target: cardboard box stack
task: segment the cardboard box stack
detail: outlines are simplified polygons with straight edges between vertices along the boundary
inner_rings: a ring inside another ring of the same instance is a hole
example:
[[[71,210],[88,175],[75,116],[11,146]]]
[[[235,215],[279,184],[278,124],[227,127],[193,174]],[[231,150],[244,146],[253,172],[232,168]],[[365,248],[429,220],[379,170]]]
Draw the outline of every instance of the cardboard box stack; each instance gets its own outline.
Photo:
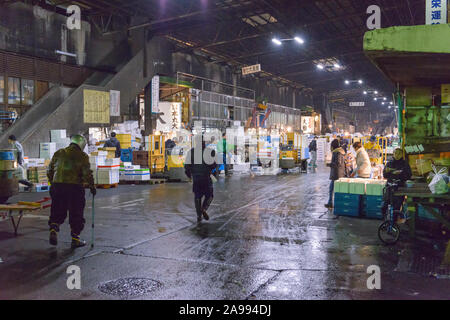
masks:
[[[383,191],[387,180],[380,180],[356,178],[342,178],[336,181],[335,180],[334,191],[335,197],[334,212],[336,215],[359,216],[361,215],[370,218],[382,219],[381,209],[383,202]]]
[[[123,167],[120,168],[120,181],[149,181],[151,177],[149,168],[142,168],[138,165],[134,165],[129,162],[125,162],[124,164],[123,162]]]
[[[93,162],[96,161],[96,169],[94,173],[94,178],[95,184],[106,185],[116,184],[119,183],[119,179],[120,159],[118,158],[106,158],[102,154],[102,156],[90,157],[91,165],[91,169],[93,166]]]
[[[108,159],[112,159],[116,157],[115,156],[116,148],[114,147],[104,147],[102,148],[98,148],[98,152],[101,151],[102,151],[106,152],[106,156]],[[117,159],[119,159],[118,157]]]
[[[149,164],[149,155],[148,151],[133,151],[132,160],[132,164],[134,165],[138,165],[142,168],[148,168]]]
[[[49,186],[47,174],[47,168],[49,161],[41,158],[29,158],[25,163],[27,170],[27,180],[34,184],[32,191],[37,192],[43,192],[49,190]]]

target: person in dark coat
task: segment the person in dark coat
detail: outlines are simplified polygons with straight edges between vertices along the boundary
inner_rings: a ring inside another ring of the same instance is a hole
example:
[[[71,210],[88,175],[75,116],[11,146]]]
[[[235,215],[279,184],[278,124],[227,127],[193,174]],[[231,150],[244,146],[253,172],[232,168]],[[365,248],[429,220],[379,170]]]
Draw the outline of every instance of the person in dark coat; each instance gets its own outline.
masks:
[[[193,148],[187,153],[184,167],[185,167],[185,175],[193,180],[193,188],[195,205],[197,216],[197,222],[201,222],[203,218],[209,221],[209,217],[207,211],[213,199],[213,183],[210,175],[213,173],[217,174],[216,154],[215,150],[206,147],[205,141],[203,141],[202,135],[195,136],[195,147]]]
[[[332,159],[329,165],[331,168],[330,175],[329,198],[328,203],[324,206],[328,208],[333,208],[333,202],[334,182],[339,179],[346,176],[346,170],[344,157],[346,152],[340,147],[340,143],[338,139],[334,139],[331,143]]]
[[[80,239],[80,234],[84,227],[85,221],[84,217],[85,199],[84,183],[88,185],[93,196],[95,196],[96,192],[92,170],[91,171],[88,155],[82,151],[86,145],[86,139],[80,135],[76,135],[71,138],[71,143],[67,148],[58,150],[53,156],[48,169],[47,176],[51,185],[50,190],[50,194],[52,202],[49,221],[50,233],[49,241],[51,245],[57,245],[57,236],[60,226],[64,222],[69,212],[69,223],[71,228],[72,248],[77,248],[86,245],[86,242]]]
[[[383,173],[384,178],[386,178],[388,183],[394,182],[398,183],[399,187],[404,187],[406,181],[410,179],[412,175],[411,169],[407,161],[403,159],[403,152],[401,148],[398,148],[394,150],[393,160],[389,161],[384,168]],[[405,199],[405,196],[393,196],[393,202],[394,210],[400,210]],[[389,203],[388,195],[384,195],[383,199],[383,203],[382,212],[386,216]],[[396,221],[398,217],[396,215],[393,220]],[[403,220],[398,222],[404,222]]]
[[[121,149],[120,142],[117,140],[115,131],[114,133],[113,131],[110,138],[104,145],[104,147],[114,147],[116,148],[115,155],[116,158],[120,158],[121,156]]]
[[[313,140],[310,143],[308,147],[309,148],[309,152],[311,156],[311,160],[309,164],[311,166],[314,168],[318,166],[316,165],[317,155],[317,136],[314,136]]]

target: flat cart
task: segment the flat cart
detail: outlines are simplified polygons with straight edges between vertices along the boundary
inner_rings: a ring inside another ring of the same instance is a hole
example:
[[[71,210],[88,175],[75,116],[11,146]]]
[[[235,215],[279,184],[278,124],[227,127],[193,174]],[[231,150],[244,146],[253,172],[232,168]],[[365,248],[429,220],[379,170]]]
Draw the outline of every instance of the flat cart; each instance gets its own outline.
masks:
[[[19,202],[16,204],[0,204],[0,217],[9,218],[13,226],[14,230],[14,235],[17,236],[18,234],[18,229],[22,218],[25,213],[37,212],[41,210],[46,209],[52,205],[47,203],[51,198],[45,198],[36,202]]]
[[[449,230],[450,230],[450,194],[432,194],[426,183],[416,183],[411,187],[406,187],[400,188],[393,194],[397,196],[407,196],[408,213],[410,218],[408,223],[409,223],[410,236],[414,237],[416,228],[416,219],[418,211],[418,206],[419,204],[432,216]]]

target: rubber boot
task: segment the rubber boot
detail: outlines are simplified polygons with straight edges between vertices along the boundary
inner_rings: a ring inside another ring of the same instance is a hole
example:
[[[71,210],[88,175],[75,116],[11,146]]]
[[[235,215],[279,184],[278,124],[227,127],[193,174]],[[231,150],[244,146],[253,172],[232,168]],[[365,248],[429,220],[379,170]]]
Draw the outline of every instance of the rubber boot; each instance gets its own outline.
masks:
[[[50,245],[56,246],[58,241],[57,237],[59,236],[57,234],[59,230],[59,225],[57,224],[52,223],[50,226],[50,228],[49,241]]]
[[[201,202],[202,204],[202,200],[201,198],[199,199],[195,199],[195,206],[197,214],[197,222],[201,222],[202,220],[202,207]]]
[[[86,244],[86,242],[84,240],[80,239],[80,236],[76,234],[73,233],[71,234],[72,238],[71,247],[74,248],[84,247]]]
[[[203,217],[205,220],[209,220],[209,215],[208,217],[207,211],[213,199],[213,197],[208,197],[210,198],[206,198],[203,203],[202,210]]]

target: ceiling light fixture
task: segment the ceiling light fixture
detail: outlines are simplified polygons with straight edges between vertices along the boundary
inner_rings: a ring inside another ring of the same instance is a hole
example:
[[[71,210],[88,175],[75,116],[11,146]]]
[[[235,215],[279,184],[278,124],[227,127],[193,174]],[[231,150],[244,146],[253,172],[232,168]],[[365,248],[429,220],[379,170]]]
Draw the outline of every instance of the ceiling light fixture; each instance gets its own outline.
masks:
[[[274,43],[277,45],[282,45],[282,43],[279,39],[275,38],[273,38],[272,41]]]
[[[304,40],[301,38],[297,36],[293,39],[298,43],[300,44],[304,44]]]
[[[317,64],[317,68],[321,70],[325,68],[324,67],[322,64]]]

